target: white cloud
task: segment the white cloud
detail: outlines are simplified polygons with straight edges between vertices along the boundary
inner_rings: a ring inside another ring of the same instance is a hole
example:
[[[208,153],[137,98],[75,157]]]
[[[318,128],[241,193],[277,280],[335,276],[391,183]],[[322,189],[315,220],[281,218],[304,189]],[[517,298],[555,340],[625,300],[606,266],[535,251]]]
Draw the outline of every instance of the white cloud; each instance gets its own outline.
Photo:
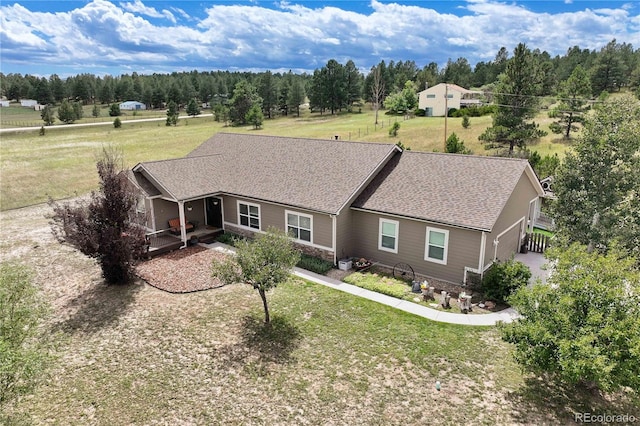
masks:
[[[173,6],[160,10],[147,6],[140,0],[115,4],[106,0],[95,0],[67,13],[36,13],[18,4],[0,7],[0,37],[3,67],[10,63],[15,69],[27,63],[49,64],[77,64],[78,70],[88,63],[87,72],[100,72],[94,68],[174,70],[179,69],[302,69],[311,71],[333,58],[343,63],[350,58],[363,70],[382,60],[414,60],[419,67],[433,61],[443,65],[448,58],[466,57],[472,65],[481,60],[492,60],[503,45],[510,51],[519,41],[554,55],[564,54],[569,47],[577,45],[582,48],[599,49],[612,39],[633,44],[637,48],[640,43],[640,17],[627,8],[615,9],[607,8],[555,14],[534,12],[516,4],[485,0],[472,0],[465,3],[463,16],[440,12],[428,7],[430,3],[403,5],[372,0],[367,15],[332,7],[313,8],[282,1],[274,9],[262,7],[257,4],[234,5],[227,3],[207,7],[204,18],[188,26],[179,24],[177,17],[186,22],[195,20],[184,10]],[[165,20],[169,25],[160,25],[150,18]]]

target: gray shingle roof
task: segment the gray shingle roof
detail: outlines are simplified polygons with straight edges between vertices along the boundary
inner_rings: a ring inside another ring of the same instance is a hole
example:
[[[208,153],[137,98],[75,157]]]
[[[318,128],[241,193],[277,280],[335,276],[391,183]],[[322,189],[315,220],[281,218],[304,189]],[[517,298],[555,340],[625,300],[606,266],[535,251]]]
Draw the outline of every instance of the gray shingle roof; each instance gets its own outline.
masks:
[[[393,158],[354,202],[353,207],[474,229],[491,230],[517,183],[527,167],[527,161],[523,160],[491,157],[404,151]]]
[[[397,148],[392,144],[365,143],[241,134],[218,133],[181,159],[142,163],[134,169],[141,167],[173,197],[178,200],[186,200],[220,192],[274,202],[329,213],[337,213],[356,193],[372,174]]]

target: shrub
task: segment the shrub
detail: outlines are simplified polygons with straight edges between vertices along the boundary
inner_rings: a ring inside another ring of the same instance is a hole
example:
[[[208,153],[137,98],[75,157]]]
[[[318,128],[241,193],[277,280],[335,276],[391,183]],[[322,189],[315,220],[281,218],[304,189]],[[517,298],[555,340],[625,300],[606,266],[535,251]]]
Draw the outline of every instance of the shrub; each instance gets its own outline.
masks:
[[[237,242],[246,239],[246,238],[240,235],[229,232],[225,232],[216,238],[218,242],[232,246],[236,246]]]
[[[404,281],[382,276],[375,273],[366,273],[356,272],[345,277],[344,281],[348,283],[356,286],[383,294],[401,299],[410,292],[410,289]]]
[[[393,124],[389,129],[389,136],[396,137],[400,128],[400,123],[396,121]]]
[[[468,116],[466,115],[464,115],[462,121],[462,127],[466,129],[469,128],[470,124],[470,120]]]
[[[120,128],[122,124],[120,119],[117,117],[116,117],[113,123],[115,129],[116,128]]]
[[[323,259],[305,254],[302,254],[301,257],[296,266],[313,272],[319,274],[324,275],[335,266],[330,262]]]
[[[486,297],[503,303],[507,298],[519,288],[527,285],[528,281],[531,277],[531,271],[524,263],[511,259],[504,262],[496,262],[487,272],[484,276],[482,282],[482,291]]]

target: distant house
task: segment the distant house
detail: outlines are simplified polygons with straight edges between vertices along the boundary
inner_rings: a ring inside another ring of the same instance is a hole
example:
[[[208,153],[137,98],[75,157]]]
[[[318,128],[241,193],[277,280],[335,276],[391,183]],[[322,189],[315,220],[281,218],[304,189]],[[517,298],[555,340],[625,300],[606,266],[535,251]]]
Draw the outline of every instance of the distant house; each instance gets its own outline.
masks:
[[[126,101],[119,104],[120,111],[121,110],[146,110],[146,105],[143,103],[136,101]]]
[[[36,100],[30,99],[21,99],[20,102],[22,107],[28,107],[32,108],[39,104],[38,103]]]
[[[9,107],[10,105],[10,101],[8,100],[0,100],[0,107]]]
[[[218,133],[183,158],[138,163],[128,176],[145,194],[144,209],[147,213],[149,236],[174,239],[185,248],[190,240],[191,227],[202,230],[224,230],[247,235],[264,232],[271,226],[290,232],[298,247],[307,253],[338,263],[343,258],[366,257],[385,267],[407,262],[418,274],[458,284],[466,282],[469,273],[482,274],[494,261],[507,259],[518,250],[525,233],[532,228],[538,199],[544,192],[527,160],[424,152],[403,151],[393,144],[370,143]],[[171,237],[171,228],[180,235]]]
[[[436,116],[445,117],[445,107],[448,111],[453,108],[458,109],[481,104],[479,97],[483,92],[469,90],[454,84],[441,83],[418,93],[419,101],[419,108],[425,110],[425,116]]]

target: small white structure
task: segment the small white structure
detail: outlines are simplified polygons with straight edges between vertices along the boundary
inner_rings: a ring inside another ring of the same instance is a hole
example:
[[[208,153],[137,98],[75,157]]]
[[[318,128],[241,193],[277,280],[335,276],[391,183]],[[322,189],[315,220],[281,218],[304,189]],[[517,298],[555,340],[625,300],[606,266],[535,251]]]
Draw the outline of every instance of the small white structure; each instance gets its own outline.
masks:
[[[418,93],[419,103],[419,108],[425,110],[425,116],[434,116],[445,117],[445,108],[448,110],[453,108],[458,109],[465,107],[482,105],[479,97],[483,92],[469,90],[454,84],[440,83]]]
[[[20,102],[22,107],[31,107],[31,108],[35,107],[38,103],[36,100],[30,99],[21,99]]]
[[[120,103],[119,108],[122,110],[146,110],[146,105],[143,103],[136,101],[127,101]]]
[[[0,101],[0,107],[9,107],[10,105],[10,104],[9,100],[3,100],[5,99],[1,100]]]

